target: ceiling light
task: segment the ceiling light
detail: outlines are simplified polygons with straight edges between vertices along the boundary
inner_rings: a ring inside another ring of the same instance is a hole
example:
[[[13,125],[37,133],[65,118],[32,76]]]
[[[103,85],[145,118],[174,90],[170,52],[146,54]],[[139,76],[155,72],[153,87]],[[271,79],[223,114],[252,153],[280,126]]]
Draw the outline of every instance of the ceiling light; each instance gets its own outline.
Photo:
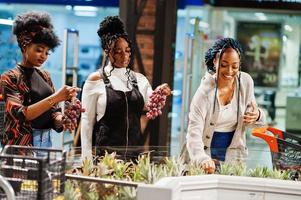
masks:
[[[289,25],[285,25],[284,27],[286,31],[292,32],[293,30],[293,28]]]
[[[74,13],[76,16],[87,17],[96,17],[97,15],[97,13],[95,12],[79,11],[75,11]]]
[[[67,10],[72,10],[72,6],[70,5],[66,5],[65,8]]]
[[[265,14],[263,13],[256,13],[254,14],[259,20],[263,21],[267,20],[267,18]]]
[[[198,23],[199,27],[204,28],[209,28],[209,24],[208,23],[203,21],[199,21],[199,25]],[[191,18],[193,19],[190,19],[190,24],[195,25],[196,18],[195,20],[195,18]]]
[[[98,8],[93,6],[74,6],[74,11],[87,11],[94,12],[98,11]]]
[[[261,12],[256,12],[258,13],[254,13],[255,16],[260,17],[265,16],[265,14]]]
[[[13,24],[13,20],[9,19],[0,19],[0,24],[5,25],[7,25],[12,26]]]
[[[283,35],[282,38],[283,42],[286,42],[288,39],[289,38],[285,35]]]

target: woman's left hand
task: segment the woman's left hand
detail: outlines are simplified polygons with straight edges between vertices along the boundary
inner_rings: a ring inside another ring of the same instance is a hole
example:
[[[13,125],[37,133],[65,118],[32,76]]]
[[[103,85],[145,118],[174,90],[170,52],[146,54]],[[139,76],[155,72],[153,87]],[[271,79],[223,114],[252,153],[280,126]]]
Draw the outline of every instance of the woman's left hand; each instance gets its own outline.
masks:
[[[155,89],[158,90],[156,89],[161,89],[164,95],[168,96],[171,95],[171,90],[167,83],[164,83],[160,85]]]
[[[248,106],[250,106],[250,110],[249,108],[248,111],[246,111],[243,117],[243,122],[247,124],[253,124],[257,121],[260,116],[260,112],[255,102],[252,101]]]

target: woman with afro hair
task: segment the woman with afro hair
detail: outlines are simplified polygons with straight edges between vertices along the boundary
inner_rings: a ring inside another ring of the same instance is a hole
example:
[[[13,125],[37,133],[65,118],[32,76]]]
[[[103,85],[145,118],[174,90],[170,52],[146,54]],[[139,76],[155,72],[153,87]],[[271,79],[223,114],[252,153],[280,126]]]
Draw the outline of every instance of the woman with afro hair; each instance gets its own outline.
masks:
[[[101,22],[97,33],[101,40],[101,45],[104,52],[104,63],[101,69],[91,74],[84,85],[82,97],[82,103],[86,110],[82,115],[81,132],[82,158],[88,157],[92,157],[92,146],[100,147],[107,146],[121,146],[126,147],[125,154],[127,156],[127,147],[143,145],[142,140],[140,118],[150,95],[153,91],[147,79],[144,75],[135,72],[131,70],[133,63],[133,48],[127,34],[123,23],[118,16],[108,16]],[[157,87],[162,88],[165,94],[170,95],[170,89],[167,84],[163,84]]]
[[[208,71],[201,81],[201,83],[193,98],[190,106],[188,130],[186,138],[187,140],[187,147],[189,154],[191,160],[200,164],[203,169],[209,173],[213,173],[215,169],[215,161],[224,161],[228,162],[243,161],[247,154],[246,141],[246,136],[245,134],[247,126],[251,125],[256,126],[264,125],[265,117],[264,112],[257,107],[254,94],[254,84],[251,76],[246,73],[240,71],[241,67],[241,61],[243,53],[241,46],[237,41],[231,38],[225,38],[216,41],[212,47],[205,53],[205,61]]]
[[[67,86],[63,86],[59,91],[55,92],[49,73],[41,69],[42,64],[48,59],[49,51],[53,51],[60,43],[59,39],[54,32],[50,17],[47,13],[33,12],[28,12],[16,16],[13,26],[13,32],[16,36],[22,55],[22,61],[17,64],[14,68],[2,74],[1,78],[2,92],[5,103],[5,128],[2,140],[3,145],[10,144],[29,146],[51,147],[52,145],[50,134],[51,129],[61,132],[65,128],[71,129],[70,124],[63,123],[62,114],[58,107],[58,103],[69,99],[77,95],[77,88]]]

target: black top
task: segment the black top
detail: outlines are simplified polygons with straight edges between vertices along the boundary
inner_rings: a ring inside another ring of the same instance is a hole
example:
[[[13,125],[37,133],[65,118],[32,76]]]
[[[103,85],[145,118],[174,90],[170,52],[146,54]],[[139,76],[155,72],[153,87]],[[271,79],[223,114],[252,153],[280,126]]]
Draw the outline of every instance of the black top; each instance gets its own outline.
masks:
[[[52,90],[50,85],[45,81],[35,68],[27,68],[20,66],[24,72],[30,88],[30,92],[28,98],[28,105],[31,105],[36,103],[44,99],[52,94]],[[35,119],[31,121],[32,128],[41,129],[47,129],[52,127],[52,123],[49,123],[52,121],[51,116],[52,111],[50,108],[49,110],[45,112],[41,115]]]
[[[136,77],[130,78],[132,79],[130,82],[133,87],[131,91],[125,92],[113,89],[109,79],[104,76],[104,80],[106,87],[107,103],[105,113],[103,117],[94,125],[93,132],[92,145],[97,147],[110,146],[139,146],[143,143],[141,130],[140,119],[144,106],[144,100],[142,94],[139,92],[138,87],[136,80]]]

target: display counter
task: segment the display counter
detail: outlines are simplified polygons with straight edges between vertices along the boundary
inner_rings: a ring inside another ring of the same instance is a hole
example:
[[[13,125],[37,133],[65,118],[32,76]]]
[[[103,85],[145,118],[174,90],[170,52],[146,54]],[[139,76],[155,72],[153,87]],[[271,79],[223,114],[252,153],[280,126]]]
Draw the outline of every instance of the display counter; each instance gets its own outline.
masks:
[[[265,178],[243,177],[219,175],[203,175],[201,176],[193,176],[171,177],[162,178],[161,180],[152,185],[139,185],[137,191],[137,200],[204,200],[230,200],[239,199],[244,200],[248,199],[265,200],[301,200],[301,182],[290,181],[286,180],[278,180]]]

